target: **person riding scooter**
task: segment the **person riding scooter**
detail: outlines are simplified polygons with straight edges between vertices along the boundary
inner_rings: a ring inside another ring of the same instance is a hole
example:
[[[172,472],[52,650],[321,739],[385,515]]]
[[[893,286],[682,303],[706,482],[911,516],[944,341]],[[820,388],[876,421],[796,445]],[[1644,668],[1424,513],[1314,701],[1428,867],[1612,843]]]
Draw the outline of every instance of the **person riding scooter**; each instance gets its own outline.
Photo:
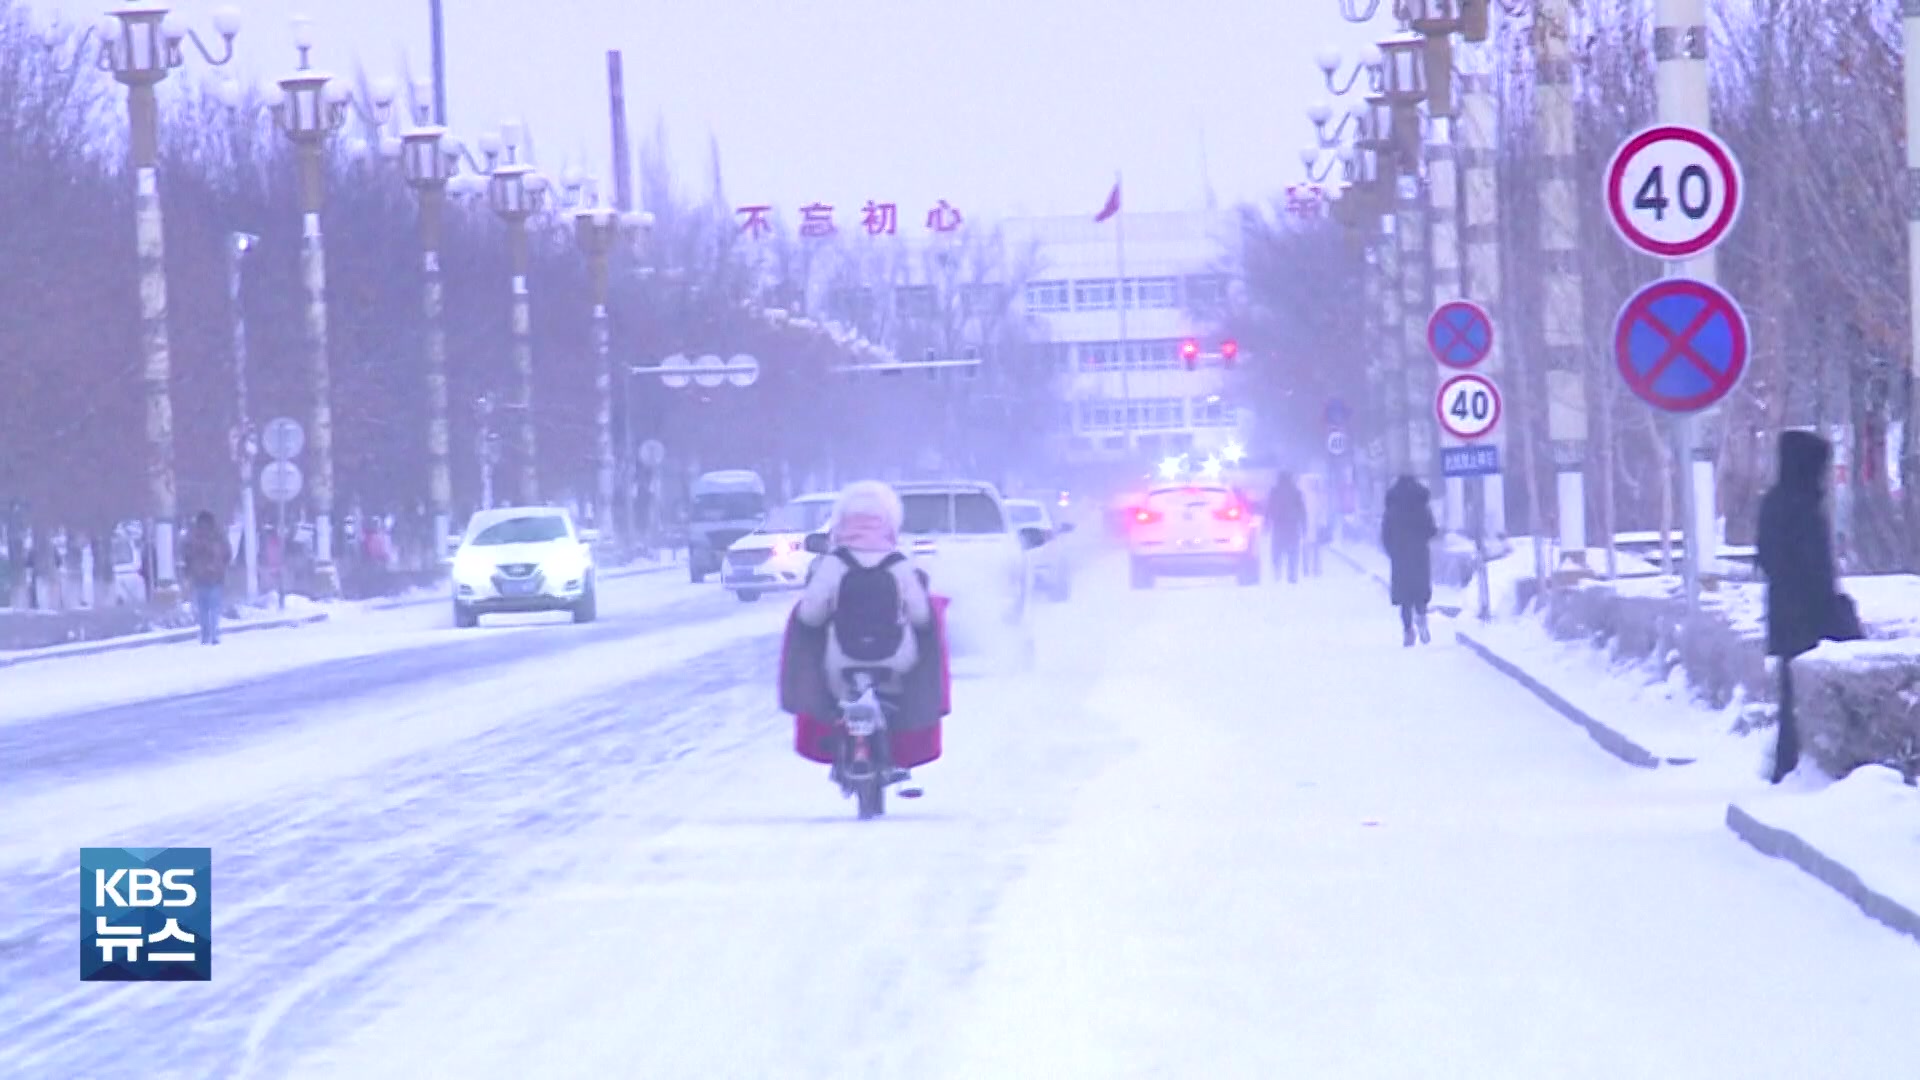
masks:
[[[906,771],[940,757],[941,721],[950,711],[947,657],[941,598],[930,594],[928,578],[899,547],[899,534],[904,515],[899,498],[885,483],[864,482],[850,485],[836,501],[824,548],[814,565],[786,627],[780,671],[780,707],[795,717],[795,751],[809,761],[837,765],[842,704],[857,692],[850,675],[881,675],[873,689],[891,704],[887,721],[891,783],[910,779]]]
[[[898,495],[884,483],[869,481],[850,484],[837,499],[829,528],[829,553],[813,566],[796,607],[797,618],[809,626],[826,628],[828,636],[825,660],[830,687],[844,701],[851,691],[845,675],[852,668],[891,671],[895,682],[919,662],[914,630],[927,627],[933,619],[926,577],[899,546],[899,531],[905,514]]]

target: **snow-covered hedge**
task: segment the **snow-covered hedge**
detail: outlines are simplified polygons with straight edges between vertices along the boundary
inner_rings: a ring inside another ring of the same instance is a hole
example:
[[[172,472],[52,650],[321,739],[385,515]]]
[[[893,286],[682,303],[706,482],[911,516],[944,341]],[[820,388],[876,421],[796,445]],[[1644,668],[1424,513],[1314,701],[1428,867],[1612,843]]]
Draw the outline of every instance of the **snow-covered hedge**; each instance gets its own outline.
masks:
[[[1829,775],[1840,777],[1863,765],[1878,764],[1897,768],[1911,783],[1920,771],[1920,642],[1906,640],[1826,644],[1794,662],[1795,705],[1805,753]]]
[[[1699,611],[1689,616],[1678,579],[1663,577],[1606,582],[1591,580],[1549,590],[1542,618],[1550,634],[1563,641],[1583,640],[1619,659],[1640,659],[1669,678],[1678,670],[1693,694],[1716,709],[1743,703],[1745,731],[1773,726],[1777,683],[1765,653],[1759,589],[1739,585],[1704,594]],[[1912,776],[1920,764],[1920,644],[1910,603],[1920,578],[1848,578],[1841,585],[1857,599],[1871,641],[1827,644],[1795,662],[1796,714],[1808,755],[1829,775],[1844,776],[1862,764],[1886,764]]]
[[[1548,591],[1544,622],[1551,633],[1560,640],[1583,640],[1621,659],[1643,659],[1667,676],[1676,668],[1683,669],[1688,685],[1700,699],[1718,709],[1736,700],[1770,700],[1772,693],[1762,642],[1728,621],[1715,605],[1703,604],[1699,612],[1690,616],[1676,579],[1660,578],[1606,582],[1590,580]]]

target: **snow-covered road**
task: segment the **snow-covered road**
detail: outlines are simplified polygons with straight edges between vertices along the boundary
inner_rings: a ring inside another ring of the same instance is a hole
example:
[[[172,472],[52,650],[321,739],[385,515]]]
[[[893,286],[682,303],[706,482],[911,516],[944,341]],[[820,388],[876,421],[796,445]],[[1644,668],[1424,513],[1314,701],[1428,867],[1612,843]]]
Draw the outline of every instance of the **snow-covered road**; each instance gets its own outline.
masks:
[[[293,675],[298,695],[241,687],[137,707],[0,728],[0,895],[0,1074],[9,1077],[1460,1077],[1865,1078],[1909,1059],[1920,952],[1797,872],[1736,842],[1720,823],[1725,803],[1676,772],[1624,768],[1522,691],[1447,642],[1407,652],[1375,585],[1351,574],[1251,591],[1206,583],[1135,594],[1112,567],[1086,574],[1075,602],[1043,612],[1039,671],[962,678],[943,761],[922,771],[928,797],[861,824],[816,768],[792,756],[771,688],[783,603],[744,607],[708,591],[659,616],[398,654],[322,664]],[[215,981],[201,984],[85,984],[76,979],[75,848],[120,845],[211,846],[215,865]]]

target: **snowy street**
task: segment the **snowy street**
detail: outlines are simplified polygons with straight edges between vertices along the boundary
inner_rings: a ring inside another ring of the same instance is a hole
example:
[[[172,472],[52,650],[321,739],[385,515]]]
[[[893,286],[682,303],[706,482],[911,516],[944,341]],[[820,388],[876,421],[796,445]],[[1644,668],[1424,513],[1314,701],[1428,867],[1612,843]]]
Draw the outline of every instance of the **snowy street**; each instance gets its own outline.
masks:
[[[928,795],[863,824],[817,766],[796,757],[773,691],[784,598],[744,606],[719,590],[655,582],[607,592],[601,624],[469,630],[399,651],[344,657],[188,694],[0,723],[0,893],[0,1075],[11,1077],[1001,1077],[1838,1078],[1888,1075],[1910,1057],[1920,952],[1800,873],[1739,843],[1722,825],[1726,795],[1682,770],[1634,771],[1453,641],[1442,618],[1431,646],[1409,650],[1377,585],[1329,561],[1328,576],[1295,586],[1193,582],[1134,592],[1117,562],[1087,567],[1073,601],[1040,609],[1038,671],[1020,676],[961,661],[943,760],[918,771]],[[214,864],[215,974],[211,983],[82,983],[75,978],[77,848],[120,845],[211,846]]]

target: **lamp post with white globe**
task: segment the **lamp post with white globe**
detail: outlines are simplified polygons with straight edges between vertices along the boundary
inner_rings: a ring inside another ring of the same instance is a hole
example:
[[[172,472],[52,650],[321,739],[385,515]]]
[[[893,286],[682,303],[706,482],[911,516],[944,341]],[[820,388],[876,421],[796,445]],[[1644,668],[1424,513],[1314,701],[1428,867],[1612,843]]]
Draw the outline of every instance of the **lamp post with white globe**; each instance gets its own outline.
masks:
[[[171,70],[185,64],[184,42],[189,41],[208,64],[221,67],[231,61],[241,18],[236,10],[224,7],[214,15],[214,27],[223,42],[217,56],[197,33],[176,21],[165,4],[130,2],[106,15],[97,30],[102,42],[97,65],[127,87],[130,119],[129,164],[135,180],[136,247],[140,284],[142,375],[146,391],[145,425],[153,565],[150,581],[153,602],[163,605],[177,604],[179,591],[175,573],[174,528],[178,510],[174,465],[170,351],[161,203],[157,187],[158,117],[156,87]]]
[[[527,281],[530,261],[527,222],[545,206],[551,185],[547,178],[521,157],[526,134],[522,124],[510,120],[498,134],[488,132],[478,142],[486,160],[484,188],[488,204],[508,227],[511,264],[511,318],[512,353],[518,385],[517,400],[496,405],[517,412],[518,429],[519,499],[523,505],[536,505],[539,500],[536,435],[533,413],[533,357],[530,304]]]
[[[432,88],[424,85],[415,87],[413,125],[401,132],[399,154],[405,177],[419,199],[422,262],[425,365],[428,396],[428,488],[435,557],[441,556],[450,534],[451,507],[450,426],[442,267],[440,257],[442,226],[449,183],[455,178],[461,150],[443,125],[434,122]]]
[[[571,207],[576,241],[588,260],[593,304],[592,323],[595,360],[598,508],[595,519],[604,533],[615,518],[614,510],[617,467],[613,436],[613,374],[608,307],[610,254],[625,238],[636,237],[653,223],[651,215],[643,212],[624,213],[600,204],[598,186],[575,172],[563,177],[568,203]]]
[[[294,39],[299,58],[297,70],[276,81],[281,94],[272,109],[275,124],[295,146],[299,161],[299,198],[303,221],[301,253],[302,277],[306,292],[305,338],[313,413],[309,434],[309,497],[315,525],[315,586],[324,596],[337,592],[338,576],[333,557],[332,513],[334,498],[330,365],[327,322],[325,264],[321,220],[324,197],[325,149],[358,107],[346,85],[311,66],[312,22],[304,17],[294,19]],[[369,127],[378,128],[385,120],[396,94],[391,84],[375,83],[370,104],[361,112]]]

